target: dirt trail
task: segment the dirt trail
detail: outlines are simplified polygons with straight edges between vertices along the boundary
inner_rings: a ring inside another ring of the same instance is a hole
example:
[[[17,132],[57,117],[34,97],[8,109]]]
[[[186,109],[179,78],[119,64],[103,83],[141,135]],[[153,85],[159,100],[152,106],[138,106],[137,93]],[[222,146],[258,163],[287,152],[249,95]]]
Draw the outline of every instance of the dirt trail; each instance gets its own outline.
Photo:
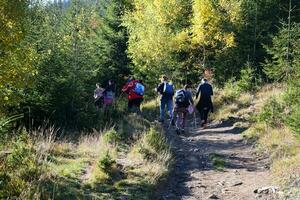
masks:
[[[173,130],[169,131],[168,137],[173,144],[173,148],[176,159],[176,165],[169,180],[163,188],[159,190],[156,199],[167,200],[186,200],[213,199],[236,200],[245,200],[260,199],[267,200],[276,199],[269,194],[262,194],[258,195],[254,193],[254,189],[270,186],[269,170],[265,159],[256,158],[253,148],[249,145],[245,144],[241,135],[244,129],[234,127],[232,122],[228,121],[226,122],[213,124],[207,129],[191,129],[184,135],[177,136]],[[215,166],[212,162],[212,155],[216,156],[216,153],[223,166],[222,170],[217,170]],[[192,126],[192,121],[189,125]]]

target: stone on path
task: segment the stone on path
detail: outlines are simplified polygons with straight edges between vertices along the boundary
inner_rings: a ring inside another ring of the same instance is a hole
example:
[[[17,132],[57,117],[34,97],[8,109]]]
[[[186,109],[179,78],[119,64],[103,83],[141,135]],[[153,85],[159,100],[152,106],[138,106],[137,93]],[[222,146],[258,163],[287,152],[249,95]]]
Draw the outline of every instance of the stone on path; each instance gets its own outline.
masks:
[[[213,194],[209,196],[208,199],[220,199],[217,195]]]
[[[261,194],[265,194],[276,193],[279,189],[278,187],[274,186],[270,186],[266,187],[260,188],[254,190],[254,193]]]
[[[240,181],[238,182],[236,182],[232,184],[233,187],[242,185],[244,183]]]

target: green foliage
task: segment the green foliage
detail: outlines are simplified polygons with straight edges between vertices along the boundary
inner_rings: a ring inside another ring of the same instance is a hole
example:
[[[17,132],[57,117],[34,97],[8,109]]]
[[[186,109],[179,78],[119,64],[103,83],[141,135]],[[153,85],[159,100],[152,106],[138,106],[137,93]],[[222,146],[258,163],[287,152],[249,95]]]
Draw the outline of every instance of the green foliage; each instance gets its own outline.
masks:
[[[10,140],[9,134],[8,134],[11,129],[11,126],[12,122],[13,122],[23,117],[23,115],[14,115],[16,116],[7,117],[9,118],[5,117],[0,118],[0,146],[6,142]]]
[[[246,68],[241,70],[241,73],[240,78],[237,82],[237,86],[239,91],[242,92],[250,91],[254,86],[254,70],[248,65]]]
[[[32,183],[38,179],[43,170],[42,163],[37,160],[38,158],[37,152],[35,150],[32,141],[26,132],[22,132],[13,142],[5,147],[9,149],[9,153],[5,156],[0,158],[1,162],[0,163],[0,198],[3,199],[14,197],[18,197],[22,193],[28,192],[32,187]]]
[[[116,145],[117,144],[121,141],[121,135],[114,129],[112,129],[106,132],[105,133],[103,137],[105,142]]]
[[[233,78],[229,80],[225,83],[223,91],[223,95],[222,95],[221,99],[222,103],[224,100],[226,103],[230,103],[234,101],[240,94],[240,90],[237,84],[237,83],[234,78]]]
[[[291,107],[292,110],[290,114],[287,118],[287,123],[291,128],[297,135],[300,135],[300,110],[299,105],[297,106]]]
[[[209,157],[212,162],[214,168],[221,171],[225,169],[224,168],[226,164],[225,160],[224,159],[221,155],[214,153],[209,156]]]
[[[243,133],[243,138],[248,142],[246,143],[250,143],[253,144],[257,142],[258,140],[262,135],[265,132],[266,128],[266,124],[264,123],[256,123],[244,132]]]
[[[98,167],[106,173],[110,174],[112,172],[113,168],[116,163],[116,162],[111,156],[109,152],[110,151],[106,151],[101,157],[98,162],[97,165]]]
[[[274,127],[282,125],[282,122],[283,124],[285,118],[284,109],[285,107],[283,103],[276,98],[274,97],[269,98],[263,107],[261,112],[258,117],[258,120],[266,123],[269,125]]]
[[[165,139],[161,132],[153,128],[151,128],[147,134],[145,136],[145,141],[153,148],[155,152],[162,152],[168,149],[169,147],[165,141]]]
[[[254,77],[254,70],[250,67],[249,62],[246,67],[247,68],[242,69],[241,72],[240,78],[241,79],[237,80],[234,78],[229,79],[224,85],[224,87],[220,96],[220,100],[218,100],[218,103],[222,103],[222,104],[226,103],[228,104],[237,101],[237,99],[241,94],[241,93],[250,91],[254,88],[255,84]]]
[[[287,88],[284,99],[286,103],[286,109],[288,112],[286,123],[290,126],[295,133],[299,134],[300,132],[299,128],[300,114],[299,108],[300,102],[300,94],[299,90],[300,82],[299,80],[300,74],[300,23],[292,23],[290,27],[286,24],[283,24],[278,35],[273,37],[273,45],[270,47],[266,47],[271,59],[266,61],[266,64],[264,65],[267,75],[271,78],[277,80],[283,80],[286,84]]]
[[[159,155],[162,154],[163,154],[168,151],[170,147],[169,147],[165,139],[161,132],[160,132],[154,128],[151,128],[144,136],[142,140],[142,142],[139,147],[139,151],[143,156],[146,160],[154,160],[159,159]]]
[[[22,100],[24,94],[24,90],[32,85],[34,76],[36,75],[36,70],[34,65],[38,62],[39,58],[37,51],[32,44],[28,43],[25,38],[26,36],[26,32],[31,28],[28,16],[33,15],[28,7],[30,1],[26,0],[22,0],[15,2],[7,0],[0,0],[0,27],[1,25],[0,34],[0,108],[0,112],[4,112],[7,106],[12,106],[19,105]]]
[[[185,48],[188,43],[188,33],[186,28],[189,23],[190,1],[176,0],[164,0],[154,1],[135,0],[132,2],[133,6],[132,11],[126,13],[123,19],[123,25],[126,26],[129,32],[128,51],[134,65],[132,72],[138,76],[145,76],[147,83],[152,84],[156,83],[160,73],[165,73],[170,74],[183,68],[175,57],[181,52],[185,53]],[[172,77],[172,79],[178,80],[181,77]]]
[[[219,46],[226,47],[230,47],[234,45],[234,37],[233,28],[234,24],[240,20],[240,2],[235,0],[227,1],[198,0],[193,2],[193,16],[192,21],[193,25],[191,29],[192,29],[193,35],[192,42],[196,45],[208,46],[215,47]]]
[[[129,61],[126,54],[126,35],[125,28],[120,27],[120,19],[124,8],[123,3],[112,1],[102,1],[98,3],[90,1],[72,1],[70,6],[62,8],[58,5],[37,6],[35,15],[32,19],[31,29],[25,39],[37,48],[39,54],[42,58],[36,67],[38,75],[34,79],[35,83],[32,89],[24,91],[25,101],[22,105],[21,112],[25,106],[31,107],[31,117],[37,126],[41,124],[45,120],[50,120],[50,122],[67,129],[80,129],[96,127],[100,123],[102,127],[108,120],[104,121],[104,117],[98,117],[93,104],[93,91],[97,81],[105,88],[108,80],[113,78],[116,82],[118,91],[123,83],[125,75],[129,74],[128,63]]]
[[[264,65],[264,69],[267,75],[271,78],[277,80],[282,80],[283,78],[287,79],[294,75],[296,66],[300,56],[300,51],[299,46],[300,42],[300,24],[292,23],[290,30],[287,24],[283,24],[281,29],[277,36],[274,36],[272,42],[272,46],[266,47],[268,54],[272,56],[272,59],[266,61]]]

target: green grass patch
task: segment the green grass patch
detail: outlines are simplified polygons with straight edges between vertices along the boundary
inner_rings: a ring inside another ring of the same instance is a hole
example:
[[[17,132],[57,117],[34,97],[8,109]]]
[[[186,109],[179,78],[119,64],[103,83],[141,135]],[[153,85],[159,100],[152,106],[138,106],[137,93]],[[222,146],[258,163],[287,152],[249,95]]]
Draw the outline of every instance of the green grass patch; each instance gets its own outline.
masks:
[[[55,160],[55,162],[51,162],[49,165],[50,167],[49,171],[50,169],[55,175],[64,177],[75,178],[81,175],[82,175],[83,171],[85,168],[89,163],[89,158],[85,157],[78,157],[74,159],[72,159],[64,157],[57,157]]]
[[[220,154],[212,153],[214,154],[210,154],[209,158],[212,163],[213,167],[217,170],[222,171],[224,171],[224,167],[225,169],[226,162],[222,156],[223,155],[218,155]]]

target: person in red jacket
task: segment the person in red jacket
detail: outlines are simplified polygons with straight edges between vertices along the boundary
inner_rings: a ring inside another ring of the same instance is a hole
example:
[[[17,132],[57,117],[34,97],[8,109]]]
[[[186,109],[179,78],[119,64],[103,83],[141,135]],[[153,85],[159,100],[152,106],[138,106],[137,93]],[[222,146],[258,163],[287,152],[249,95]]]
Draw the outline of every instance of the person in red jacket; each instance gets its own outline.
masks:
[[[140,106],[143,100],[144,88],[144,87],[141,81],[137,80],[136,81],[133,77],[129,77],[129,78],[126,84],[123,86],[122,91],[123,92],[127,94],[128,94],[128,110],[131,111],[134,109],[132,108],[136,108],[138,114],[141,114]],[[137,89],[137,85],[143,87],[142,91]]]

